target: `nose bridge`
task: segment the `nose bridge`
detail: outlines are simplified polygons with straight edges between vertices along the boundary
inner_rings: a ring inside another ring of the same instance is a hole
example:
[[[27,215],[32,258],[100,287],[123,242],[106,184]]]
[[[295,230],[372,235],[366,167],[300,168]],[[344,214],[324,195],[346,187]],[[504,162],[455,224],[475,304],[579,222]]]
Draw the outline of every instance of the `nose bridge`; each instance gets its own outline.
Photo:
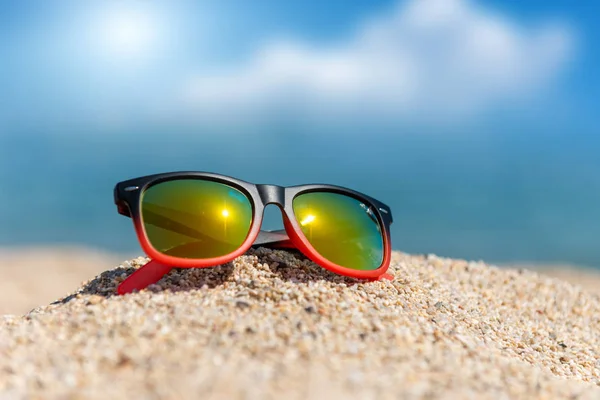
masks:
[[[285,197],[284,192],[284,188],[276,185],[261,184],[256,186],[262,201],[265,206],[269,204],[277,204],[284,208]]]

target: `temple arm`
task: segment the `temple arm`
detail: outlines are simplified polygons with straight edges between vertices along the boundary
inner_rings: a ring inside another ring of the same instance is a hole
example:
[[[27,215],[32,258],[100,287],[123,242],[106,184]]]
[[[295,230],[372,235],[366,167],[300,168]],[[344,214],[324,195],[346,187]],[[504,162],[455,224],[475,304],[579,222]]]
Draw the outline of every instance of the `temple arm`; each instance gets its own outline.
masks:
[[[131,293],[136,290],[141,290],[152,284],[156,283],[173,268],[165,265],[153,260],[152,260],[147,263],[138,269],[125,279],[117,288],[117,293],[120,295]]]
[[[117,293],[121,295],[131,293],[136,290],[141,290],[152,284],[156,283],[173,268],[162,264],[156,261],[151,260],[137,270],[123,281],[117,288]],[[258,236],[253,245],[254,248],[258,247],[281,248],[293,248],[295,247],[284,230],[279,231],[261,231]]]

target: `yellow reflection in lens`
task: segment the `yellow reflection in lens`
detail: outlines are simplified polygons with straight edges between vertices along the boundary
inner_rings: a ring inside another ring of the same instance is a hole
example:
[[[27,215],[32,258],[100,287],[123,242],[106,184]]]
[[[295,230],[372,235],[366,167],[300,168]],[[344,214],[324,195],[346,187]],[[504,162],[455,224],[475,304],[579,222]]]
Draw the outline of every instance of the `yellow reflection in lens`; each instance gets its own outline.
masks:
[[[338,265],[355,270],[373,270],[378,268],[383,260],[383,240],[382,231],[377,218],[370,207],[350,196],[331,192],[311,192],[301,194],[293,199],[293,206],[294,214],[306,239],[321,256]]]
[[[304,226],[314,221],[316,218],[314,215],[310,214],[309,214],[299,223],[303,226]]]
[[[222,210],[221,215],[225,218],[227,218],[229,215],[229,211],[227,209],[223,209],[225,210]]]

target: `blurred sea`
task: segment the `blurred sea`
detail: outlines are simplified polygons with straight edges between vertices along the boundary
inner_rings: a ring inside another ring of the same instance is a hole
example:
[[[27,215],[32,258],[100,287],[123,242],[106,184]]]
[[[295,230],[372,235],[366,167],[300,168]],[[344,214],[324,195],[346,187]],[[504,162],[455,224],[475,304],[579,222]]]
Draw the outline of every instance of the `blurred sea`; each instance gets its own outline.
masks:
[[[26,132],[0,134],[0,246],[31,244],[80,244],[121,252],[139,252],[131,221],[117,214],[112,197],[113,186],[118,181],[151,173],[181,170],[193,170],[217,172],[253,182],[286,185],[309,183],[332,183],[362,191],[390,205],[394,214],[393,247],[403,251],[499,262],[565,263],[600,268],[600,141],[597,135],[552,134],[526,135],[497,133],[481,134],[454,133],[445,135],[391,133],[374,135],[366,129],[344,134],[305,133],[301,126],[294,128],[273,126],[265,133],[234,134],[230,133],[206,134],[196,131],[177,132],[156,128],[151,132],[75,133],[71,132],[46,134]],[[281,224],[277,209],[267,212],[266,228],[278,228]]]

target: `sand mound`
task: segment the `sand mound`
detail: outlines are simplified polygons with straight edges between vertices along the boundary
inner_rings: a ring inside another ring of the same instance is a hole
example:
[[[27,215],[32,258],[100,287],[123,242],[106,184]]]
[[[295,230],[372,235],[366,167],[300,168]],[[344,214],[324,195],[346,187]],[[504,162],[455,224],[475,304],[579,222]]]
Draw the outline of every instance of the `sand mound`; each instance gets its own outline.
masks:
[[[301,256],[288,252],[259,249],[224,266],[211,269],[176,270],[145,292],[120,297],[114,295],[116,285],[145,260],[137,259],[104,273],[58,303],[36,309],[22,317],[0,316],[0,398],[63,398],[73,395],[92,398],[314,398],[401,398],[408,397],[505,398],[600,398],[600,297],[570,284],[531,272],[499,269],[482,264],[432,257],[415,257],[395,253],[391,270],[397,280],[366,283],[336,276],[320,269]]]

